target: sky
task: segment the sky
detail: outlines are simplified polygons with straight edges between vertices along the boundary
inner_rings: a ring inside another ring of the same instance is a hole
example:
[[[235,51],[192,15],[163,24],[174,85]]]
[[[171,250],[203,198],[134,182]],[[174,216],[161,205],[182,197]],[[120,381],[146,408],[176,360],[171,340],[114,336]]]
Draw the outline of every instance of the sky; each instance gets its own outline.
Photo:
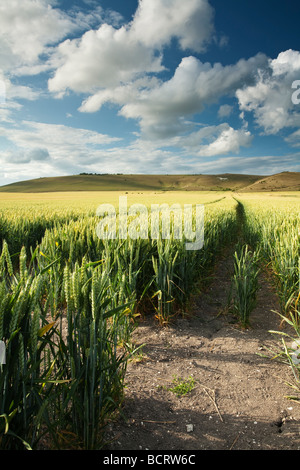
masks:
[[[39,177],[73,175],[81,173],[168,174],[212,174],[235,173],[265,175],[286,171],[300,171],[300,47],[299,22],[300,6],[298,0],[183,0],[0,0],[0,185]]]

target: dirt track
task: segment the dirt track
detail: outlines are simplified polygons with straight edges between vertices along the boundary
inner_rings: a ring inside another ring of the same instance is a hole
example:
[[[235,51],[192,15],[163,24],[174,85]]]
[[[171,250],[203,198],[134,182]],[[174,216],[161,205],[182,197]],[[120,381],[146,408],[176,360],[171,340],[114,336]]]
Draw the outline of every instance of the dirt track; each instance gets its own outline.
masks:
[[[212,284],[202,293],[194,297],[191,316],[185,319],[179,319],[167,328],[162,329],[153,320],[148,318],[141,322],[134,334],[135,345],[145,344],[139,359],[130,363],[126,379],[127,387],[123,411],[127,419],[111,423],[107,428],[108,450],[300,450],[300,405],[284,397],[294,392],[284,381],[292,381],[292,371],[287,365],[271,359],[270,350],[279,351],[280,340],[269,333],[270,329],[279,330],[280,317],[271,311],[278,308],[276,297],[267,280],[262,276],[257,306],[251,317],[251,328],[244,330],[238,327],[230,314],[223,313],[230,285],[231,257],[226,255],[217,266]],[[192,375],[196,385],[192,391],[181,397],[168,390],[172,384],[174,374],[185,379]]]

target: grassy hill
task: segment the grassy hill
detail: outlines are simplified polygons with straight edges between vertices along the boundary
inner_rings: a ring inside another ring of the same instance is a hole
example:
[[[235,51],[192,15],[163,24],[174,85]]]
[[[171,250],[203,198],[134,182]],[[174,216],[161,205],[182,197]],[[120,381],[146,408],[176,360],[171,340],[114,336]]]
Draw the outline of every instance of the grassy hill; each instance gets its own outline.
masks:
[[[69,176],[41,178],[18,182],[0,187],[0,192],[21,193],[56,192],[61,191],[155,191],[159,190],[170,191],[204,191],[213,190],[218,191],[223,190],[255,192],[258,191],[292,191],[300,190],[300,173],[291,173],[288,172],[270,176],[230,174],[214,175],[125,175],[121,174],[113,175],[84,174]]]
[[[266,178],[262,178],[250,185],[246,187],[241,190],[243,192],[262,192],[277,191],[300,191],[300,172],[284,172],[277,174],[273,175]]]
[[[65,191],[114,191],[118,190],[133,191],[142,191],[164,190],[168,191],[189,190],[232,190],[241,189],[263,178],[260,176],[236,175],[233,174],[219,175],[96,175],[92,174],[90,175],[80,175],[42,178],[18,182],[0,187],[0,192],[42,192]]]

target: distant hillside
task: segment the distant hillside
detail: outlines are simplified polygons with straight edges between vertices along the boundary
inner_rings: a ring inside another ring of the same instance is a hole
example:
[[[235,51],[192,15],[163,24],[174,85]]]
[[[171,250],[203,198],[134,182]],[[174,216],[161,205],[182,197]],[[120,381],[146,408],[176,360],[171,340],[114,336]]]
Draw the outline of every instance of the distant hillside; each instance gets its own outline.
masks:
[[[241,190],[243,192],[255,192],[284,191],[300,191],[300,172],[285,172],[277,174],[273,175],[266,178],[261,178],[257,181]]]
[[[69,176],[40,178],[36,179],[18,182],[0,187],[0,192],[36,193],[40,192],[83,191],[155,191],[159,190],[172,191],[205,191],[212,190],[216,191],[225,190],[249,192],[264,191],[293,191],[300,190],[300,173],[292,173],[287,172],[269,176],[248,175],[234,174],[210,175],[125,175],[121,174],[113,175],[84,174]]]
[[[163,190],[170,191],[191,190],[195,191],[220,190],[239,190],[263,178],[263,176],[239,175],[232,174],[216,175],[114,175],[104,175],[85,174],[81,175],[41,178],[14,183],[0,187],[0,192],[34,192],[81,191],[111,191],[115,190],[126,191],[132,191]]]

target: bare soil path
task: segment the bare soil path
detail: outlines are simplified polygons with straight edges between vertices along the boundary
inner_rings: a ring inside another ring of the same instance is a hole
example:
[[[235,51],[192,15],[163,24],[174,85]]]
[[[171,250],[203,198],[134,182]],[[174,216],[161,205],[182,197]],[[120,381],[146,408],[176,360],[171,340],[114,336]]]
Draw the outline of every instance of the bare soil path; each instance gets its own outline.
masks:
[[[270,350],[279,351],[280,339],[270,334],[269,330],[280,330],[280,317],[271,311],[278,309],[276,296],[265,276],[261,276],[257,307],[250,316],[251,326],[247,331],[239,328],[229,313],[224,313],[231,281],[232,259],[227,255],[220,260],[213,275],[213,281],[203,292],[195,296],[192,305],[192,315],[185,319],[180,318],[167,328],[160,328],[155,321],[148,318],[141,322],[134,333],[134,341],[136,345],[144,344],[140,358],[129,364],[126,380],[127,386],[123,410],[126,420],[120,419],[108,426],[106,448],[110,450],[300,450],[300,404],[284,397],[293,392],[286,383],[293,380],[292,372],[288,365],[270,359]],[[192,376],[196,384],[193,390],[180,398],[168,389],[172,386],[174,375],[185,379]]]

